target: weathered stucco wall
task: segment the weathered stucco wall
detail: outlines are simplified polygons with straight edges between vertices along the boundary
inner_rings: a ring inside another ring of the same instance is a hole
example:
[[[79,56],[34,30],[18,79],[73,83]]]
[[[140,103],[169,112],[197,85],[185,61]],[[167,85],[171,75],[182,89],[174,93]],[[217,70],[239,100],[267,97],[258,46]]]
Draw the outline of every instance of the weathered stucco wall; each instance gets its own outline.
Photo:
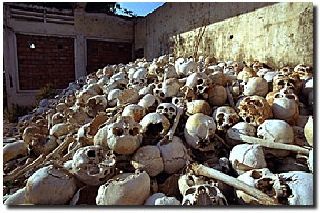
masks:
[[[280,3],[271,6],[259,9],[257,11],[245,14],[217,23],[207,26],[199,46],[198,55],[214,55],[217,59],[228,60],[249,61],[258,60],[266,63],[274,67],[280,67],[285,65],[289,65],[293,66],[299,63],[303,63],[311,66],[313,62],[313,7],[312,3]],[[180,42],[176,42],[174,48],[178,56],[189,55],[193,55],[194,43],[199,33],[200,28],[191,31],[181,34],[175,37],[176,41],[180,40]]]
[[[219,22],[231,17],[250,12],[255,10],[255,9],[274,4],[270,2],[182,2],[168,2],[146,17],[145,23],[146,30],[146,34],[139,34],[140,37],[145,36],[145,43],[145,55],[147,59],[151,59],[165,53],[168,53],[171,45],[169,39],[174,35],[189,31],[202,26]]]

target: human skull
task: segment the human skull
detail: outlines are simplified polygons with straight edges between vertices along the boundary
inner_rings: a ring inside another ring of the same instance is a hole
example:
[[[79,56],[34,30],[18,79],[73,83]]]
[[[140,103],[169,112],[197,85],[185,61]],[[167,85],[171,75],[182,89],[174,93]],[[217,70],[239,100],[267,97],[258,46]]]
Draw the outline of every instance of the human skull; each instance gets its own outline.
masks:
[[[242,174],[246,171],[254,169],[259,169],[267,167],[266,161],[264,155],[263,148],[259,145],[244,144],[240,144],[233,147],[230,153],[229,159],[231,163],[233,168],[237,171],[238,174]]]
[[[286,120],[285,121],[292,125],[295,125],[297,118],[298,120],[299,112],[299,108],[298,103],[297,96],[293,94],[277,93],[276,93],[273,100],[272,109],[273,114],[274,118]]]
[[[211,140],[215,134],[216,126],[213,118],[209,116],[205,115],[201,113],[197,113],[195,114],[190,116],[187,121],[186,124],[184,131],[184,135],[186,139],[186,142],[192,147],[196,149],[202,150],[211,150],[213,149],[213,145]]]
[[[143,118],[140,122],[141,127],[142,125],[142,131],[144,135],[144,138],[142,139],[146,139],[149,137],[155,137],[155,138],[164,136],[169,130],[170,126],[170,122],[164,115],[154,112],[155,113],[150,113],[143,117]]]
[[[220,107],[219,107],[214,111],[213,116],[216,122],[217,128],[218,130],[225,131],[239,121],[239,117],[235,110],[231,107],[227,106],[222,106]]]
[[[6,144],[3,148],[3,162],[5,163],[9,161],[19,157],[23,157],[28,155],[28,147],[26,143],[20,141],[16,141],[16,142]]]
[[[144,108],[146,113],[155,112],[157,107],[161,102],[160,103],[160,99],[151,94],[146,94],[143,98],[142,97],[138,103],[138,105],[143,107]]]
[[[177,172],[184,167],[189,159],[189,155],[187,154],[187,150],[182,141],[179,137],[174,136],[171,142],[165,143],[160,142],[157,146],[159,147],[163,161],[164,167],[164,171],[169,174],[173,174]]]
[[[26,186],[25,199],[26,197],[26,203],[31,204],[59,205],[64,205],[68,203],[68,202],[73,196],[77,189],[76,182],[75,178],[66,170],[63,168],[58,168],[52,165],[38,169],[31,177],[28,178]]]
[[[225,87],[219,85],[215,85],[215,86],[209,88],[208,93],[208,101],[211,105],[216,106],[220,106],[224,105],[227,99],[227,93]]]
[[[181,76],[187,76],[192,73],[195,73],[197,70],[197,63],[192,60],[184,61],[184,59],[182,58],[180,58],[176,60],[175,64],[176,72]]]
[[[195,205],[204,206],[208,205],[217,206],[224,206],[228,205],[227,201],[225,197],[222,193],[216,186],[208,184],[202,184],[200,185],[196,185],[191,187],[187,189],[183,197],[182,205]]]
[[[311,116],[309,116],[308,120],[304,128],[304,133],[307,140],[307,143],[311,146],[313,146],[313,117]]]
[[[252,77],[253,77],[257,76],[255,71],[252,68],[245,66],[242,71],[239,72],[237,76],[237,79],[242,81],[243,82],[248,82],[248,80]]]
[[[127,106],[123,109],[122,116],[129,116],[134,118],[135,122],[140,122],[140,120],[144,117],[145,113],[145,109],[141,106],[136,104],[131,104]]]
[[[233,126],[227,130],[226,138],[226,142],[227,140],[228,144],[235,145],[239,144],[239,142],[232,139],[228,136],[233,132],[236,132],[238,134],[242,134],[254,137],[256,134],[256,128],[252,125],[245,122],[241,122],[237,123]]]
[[[122,94],[120,93],[123,93],[123,91],[119,89],[115,89],[111,90],[108,94],[107,101],[108,101],[108,105],[111,107],[113,107],[117,105],[117,101],[118,97]]]
[[[98,190],[98,194],[96,198],[96,204],[99,205],[143,205],[145,201],[149,196],[150,192],[150,178],[146,172],[141,172],[143,173],[138,173],[134,174],[130,173],[126,173],[116,176],[105,184],[100,186]]]
[[[239,110],[239,116],[246,122],[254,126],[257,126],[261,124],[267,119],[273,117],[271,108],[265,98],[264,98],[260,96],[249,96],[244,98],[240,101],[238,108]]]
[[[156,176],[161,173],[164,169],[164,165],[163,160],[161,156],[160,149],[156,146],[147,145],[147,146],[140,147],[135,153],[132,158],[132,159],[131,163],[135,169],[143,170],[147,172],[149,176],[153,177]]]
[[[121,106],[127,104],[137,104],[139,100],[139,91],[137,89],[133,88],[129,88],[124,90],[123,90],[117,98],[117,106]]]
[[[312,77],[312,67],[301,64],[299,64],[294,68],[294,72],[298,74],[300,79],[305,80],[311,77]]]
[[[180,176],[178,180],[178,184],[179,190],[182,195],[184,195],[187,189],[193,186],[198,185],[204,184],[207,183],[207,182],[203,176],[198,176],[191,174],[187,172],[186,174]]]
[[[86,104],[85,109],[86,113],[91,117],[95,117],[97,114],[97,113],[105,111],[106,107],[107,109],[108,103],[106,97],[103,95],[96,95],[98,96],[94,96],[90,98],[89,98]]]
[[[156,205],[154,206],[161,205],[166,205],[164,206],[173,205],[181,205],[180,201],[178,200],[174,197],[167,197],[165,194],[161,193],[155,193],[147,199],[144,205]]]
[[[110,178],[114,175],[115,163],[116,163],[115,156],[111,151],[107,151],[100,146],[96,145],[97,146],[88,146],[79,148],[75,153],[72,160],[72,170],[76,177],[82,182],[88,185],[97,186],[95,185],[100,185],[106,182]]]
[[[178,93],[180,89],[180,84],[178,80],[179,79],[173,78],[169,78],[164,81],[162,87],[163,85],[162,92],[164,93],[165,97],[172,97],[178,94]]]
[[[139,123],[135,122],[133,118],[127,116],[123,116],[118,118],[116,122],[113,123],[108,125],[107,139],[108,147],[112,150],[116,152],[118,154],[130,154],[134,153],[137,148],[139,148],[140,145],[142,141],[142,137],[140,134],[141,125]]]
[[[194,100],[191,102],[187,102],[187,114],[192,115],[198,113],[202,113],[206,115],[211,115],[212,111],[212,110],[209,104],[204,100]]]
[[[162,103],[160,104],[159,104],[156,110],[156,114],[157,113],[161,114],[165,116],[171,121],[173,121],[177,114],[177,110],[175,105],[171,103]]]
[[[268,120],[267,120],[257,128],[257,136],[272,143],[272,142],[276,143],[293,144],[294,144],[294,133],[293,129],[289,124],[282,120],[272,119]],[[266,151],[264,152],[275,154],[273,155],[284,157],[282,156],[286,156],[291,152],[289,152],[285,150],[269,150],[265,149]]]
[[[249,78],[248,82],[246,83],[244,87],[244,91],[243,94],[247,96],[257,95],[260,96],[265,97],[268,92],[268,82],[264,79],[260,77],[251,77],[253,78]]]
[[[160,99],[164,99],[165,97],[165,95],[163,89],[163,85],[160,81],[160,83],[156,83],[154,84],[153,95],[158,98]]]

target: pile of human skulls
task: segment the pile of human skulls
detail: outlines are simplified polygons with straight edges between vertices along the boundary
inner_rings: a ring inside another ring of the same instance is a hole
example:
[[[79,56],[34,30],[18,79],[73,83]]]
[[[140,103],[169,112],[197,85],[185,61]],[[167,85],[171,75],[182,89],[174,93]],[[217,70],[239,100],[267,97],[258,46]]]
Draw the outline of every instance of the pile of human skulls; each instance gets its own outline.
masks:
[[[144,59],[139,59],[128,64],[109,65],[72,83],[53,99],[43,99],[32,113],[20,118],[18,125],[20,140],[6,145],[3,149],[4,165],[4,203],[8,205],[29,204],[108,205],[304,205],[313,205],[313,77],[312,68],[300,64],[294,67],[284,67],[280,69],[273,69],[263,63],[256,61],[250,63],[231,61],[217,61],[214,57],[184,58],[175,58],[169,55],[164,55],[149,62]]]

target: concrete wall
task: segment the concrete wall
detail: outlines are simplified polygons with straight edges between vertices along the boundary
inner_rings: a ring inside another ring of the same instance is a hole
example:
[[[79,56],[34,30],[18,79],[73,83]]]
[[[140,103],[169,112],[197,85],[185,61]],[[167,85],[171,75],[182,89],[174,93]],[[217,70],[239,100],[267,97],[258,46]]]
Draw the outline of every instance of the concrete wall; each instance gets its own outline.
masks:
[[[103,14],[85,13],[83,8],[76,8],[74,11],[74,24],[39,22],[12,18],[9,5],[4,4],[4,64],[8,105],[9,107],[13,104],[24,105],[31,105],[35,103],[35,96],[38,92],[38,90],[23,90],[19,89],[19,76],[17,52],[16,35],[18,33],[28,35],[51,36],[55,36],[69,38],[74,38],[74,62],[75,66],[74,70],[75,74],[75,78],[86,75],[87,57],[86,39],[93,39],[114,42],[123,42],[132,43],[134,40],[134,25],[133,21],[119,17]],[[23,9],[27,11],[29,9]]]
[[[269,2],[182,2],[184,3],[176,2],[168,2],[146,17],[146,31],[145,38],[140,40],[145,40],[145,55],[149,60],[162,54],[168,53],[171,45],[170,38],[175,35],[190,31],[196,28],[206,25],[219,22],[231,17],[250,12],[255,10],[255,9],[274,4]]]
[[[313,66],[313,7],[312,3],[280,3],[271,6],[259,9],[257,11],[245,14],[217,23],[207,26],[199,46],[198,55],[213,55],[217,58],[223,60],[234,60],[251,62],[257,60],[264,62],[273,67],[277,68],[287,65],[294,66],[301,63]],[[194,43],[200,28],[175,36],[176,40],[180,39],[180,44],[176,41],[174,48],[178,56],[193,55]]]
[[[244,3],[240,2],[234,3],[227,2],[223,3],[193,3],[167,3],[146,17],[146,28],[147,26],[145,49],[145,55],[149,60],[162,54],[170,53],[174,53],[178,56],[188,56],[193,55],[195,42],[197,39],[200,29],[203,30],[205,25],[205,31],[199,45],[198,54],[209,55],[213,55],[217,58],[223,60],[243,60],[248,61],[259,60],[275,67],[286,65],[295,65],[301,62],[312,66],[313,58],[313,7],[312,3],[269,3],[265,2],[255,3]]]

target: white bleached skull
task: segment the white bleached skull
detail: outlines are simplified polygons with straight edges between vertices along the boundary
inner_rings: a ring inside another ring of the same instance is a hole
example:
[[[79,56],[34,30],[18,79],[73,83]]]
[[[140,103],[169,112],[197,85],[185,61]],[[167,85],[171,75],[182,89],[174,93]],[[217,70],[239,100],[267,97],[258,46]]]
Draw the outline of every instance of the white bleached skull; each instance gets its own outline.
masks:
[[[227,106],[222,106],[220,107],[219,107],[214,111],[213,116],[216,122],[217,128],[218,130],[225,131],[239,121],[239,117],[235,110],[231,107]]]
[[[117,105],[117,100],[118,98],[121,94],[122,92],[123,94],[123,90],[118,89],[114,89],[112,90],[108,93],[107,102],[108,100],[108,105],[111,107],[113,107]]]
[[[115,165],[116,161],[115,156],[111,151],[107,151],[100,146],[96,145],[97,146],[88,146],[80,148],[77,150],[73,157],[72,164],[72,170],[76,177],[82,182],[88,185],[100,185],[104,183],[115,174]]]
[[[132,159],[131,163],[135,169],[143,170],[147,172],[149,176],[153,177],[156,176],[161,173],[164,169],[164,165],[163,160],[161,156],[160,149],[156,146],[147,145],[147,146],[140,147],[135,153],[132,158]]]
[[[158,98],[160,99],[164,99],[165,97],[165,95],[163,89],[163,83],[159,82],[161,83],[156,83],[154,84],[153,95]]]
[[[96,204],[99,205],[143,205],[145,201],[149,197],[150,191],[150,179],[149,175],[145,172],[137,173],[133,174],[131,173],[127,173],[121,174],[116,176],[105,184],[99,187],[98,192],[96,199]]]
[[[179,79],[173,78],[169,78],[165,80],[162,85],[163,86],[162,91],[164,93],[165,97],[172,97],[177,95],[180,89],[180,84],[178,80]]]
[[[139,100],[138,105],[143,107],[144,108],[146,113],[155,112],[155,111],[157,107],[161,102],[160,103],[160,99],[155,96],[151,94],[146,94],[144,97]]]
[[[292,125],[295,125],[299,115],[299,110],[298,101],[299,103],[297,96],[293,94],[287,94],[280,92],[275,94],[272,105],[272,110],[274,118],[285,120],[287,122]]]
[[[25,198],[26,203],[30,204],[59,205],[66,205],[73,196],[77,189],[76,182],[75,178],[66,170],[64,168],[60,168],[50,165],[45,167],[38,169],[32,176],[28,178],[26,185]]]
[[[164,115],[154,112],[155,113],[150,113],[143,117],[143,118],[140,122],[141,127],[142,125],[142,131],[145,137],[146,136],[158,136],[164,136],[168,132],[170,125],[169,119],[164,116]]]
[[[282,120],[272,119],[268,119],[270,120],[267,120],[257,128],[257,136],[270,142],[270,143],[274,142],[275,143],[294,144],[294,133],[293,129],[289,124]],[[265,149],[266,151],[264,152],[269,153],[271,153],[275,155],[280,157],[285,156],[289,154],[289,152],[285,150],[269,150]]]
[[[246,171],[254,169],[259,169],[267,167],[266,161],[264,156],[264,152],[262,146],[258,145],[244,144],[240,144],[235,146],[234,146],[230,153],[229,159],[231,163],[233,168],[237,171],[238,174],[242,174]]]
[[[108,103],[106,97],[103,95],[99,95],[92,97],[88,99],[87,104],[86,102],[85,110],[90,117],[94,117],[98,114],[97,113],[105,111],[106,107],[107,109]]]
[[[258,77],[251,77],[253,78],[249,78],[248,82],[246,83],[244,87],[244,91],[243,94],[247,96],[256,95],[260,96],[265,97],[268,92],[268,83],[264,78]]]
[[[195,73],[197,70],[197,63],[190,59],[186,61],[185,62],[183,58],[180,58],[176,60],[175,64],[176,72],[181,76],[187,76],[192,73]]]
[[[273,116],[271,107],[270,106],[266,100],[266,99],[260,96],[250,96],[243,98],[240,102],[238,107],[239,111],[239,116],[246,122],[254,126],[257,126],[261,124],[267,119],[272,117]]]
[[[177,110],[175,105],[171,103],[162,103],[157,107],[156,112],[157,113],[161,114],[167,117],[170,121],[174,120],[174,118],[175,118],[177,114]]]
[[[114,151],[118,154],[130,154],[134,153],[136,149],[138,149],[142,141],[142,137],[140,133],[141,127],[140,123],[135,122],[133,118],[131,117],[126,116],[122,116],[117,119],[117,121],[109,125],[108,126],[108,130],[107,134],[108,140],[107,139],[108,146],[110,149]]]
[[[205,115],[201,113],[197,113],[195,114],[190,116],[187,121],[186,124],[184,131],[185,139],[186,137],[186,142],[192,147],[196,149],[203,150],[212,150],[213,148],[213,144],[211,140],[215,134],[216,129],[216,125],[213,118],[209,116]]]
[[[178,137],[174,136],[171,142],[165,143],[160,142],[156,145],[159,147],[163,161],[164,167],[164,171],[169,174],[173,174],[176,173],[183,168],[184,168],[188,160],[190,160],[187,150],[181,139]]]
[[[313,70],[312,72],[312,67],[301,64],[297,65],[294,69],[294,72],[298,74],[300,79],[305,80],[311,77],[312,77],[313,73],[312,75]]]
[[[202,184],[200,185],[196,185],[191,187],[187,189],[183,197],[182,205],[189,205],[208,206],[206,205],[215,206],[226,206],[228,205],[227,201],[225,197],[219,189],[215,186],[208,184]]]

